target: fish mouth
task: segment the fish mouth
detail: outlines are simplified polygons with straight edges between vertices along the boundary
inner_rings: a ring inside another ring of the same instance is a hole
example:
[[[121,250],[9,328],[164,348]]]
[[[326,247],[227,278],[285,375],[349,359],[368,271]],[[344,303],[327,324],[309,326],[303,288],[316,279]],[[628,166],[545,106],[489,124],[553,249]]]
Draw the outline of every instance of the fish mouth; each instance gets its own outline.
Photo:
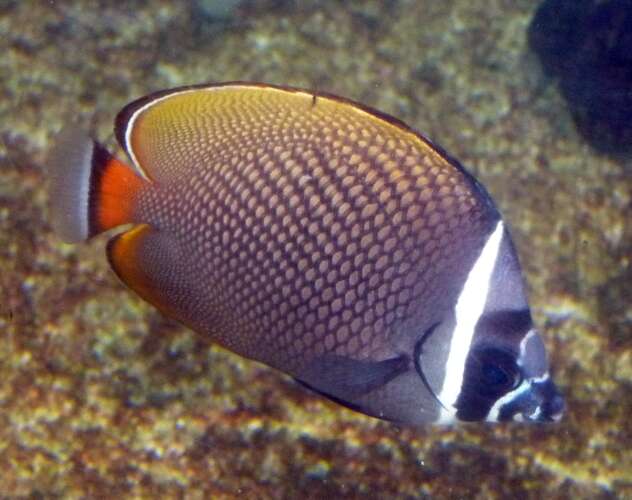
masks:
[[[559,422],[563,416],[565,408],[565,403],[564,399],[555,385],[548,377],[544,382],[533,382],[531,385],[532,396],[538,403],[534,410],[529,412],[524,411],[520,414],[526,422],[542,423],[551,422]]]
[[[499,405],[491,412],[497,417],[498,421],[514,421],[536,423],[544,423],[559,422],[563,416],[565,409],[565,400],[549,376],[546,374],[542,377],[526,380],[516,389],[502,398]]]

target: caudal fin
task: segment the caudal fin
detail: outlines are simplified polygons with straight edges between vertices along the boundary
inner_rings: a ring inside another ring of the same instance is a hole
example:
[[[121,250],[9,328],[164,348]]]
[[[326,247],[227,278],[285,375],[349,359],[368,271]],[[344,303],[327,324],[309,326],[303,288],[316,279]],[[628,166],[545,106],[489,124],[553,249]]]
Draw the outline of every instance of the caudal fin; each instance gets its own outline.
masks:
[[[141,178],[129,167],[112,156],[106,149],[83,132],[68,128],[60,134],[47,162],[51,177],[50,199],[53,228],[60,237],[69,242],[84,241],[97,234],[123,224],[133,222],[133,213],[138,191],[146,181]]]

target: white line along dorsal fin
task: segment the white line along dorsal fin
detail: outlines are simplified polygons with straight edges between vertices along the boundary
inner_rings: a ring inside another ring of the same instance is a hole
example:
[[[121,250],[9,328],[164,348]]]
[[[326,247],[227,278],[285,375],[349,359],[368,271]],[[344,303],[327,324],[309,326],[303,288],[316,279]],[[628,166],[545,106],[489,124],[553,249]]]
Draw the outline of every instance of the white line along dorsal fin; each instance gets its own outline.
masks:
[[[218,93],[239,90],[256,90],[274,93],[290,93],[297,96],[301,96],[311,103],[314,98],[313,94],[308,91],[289,87],[285,88],[262,84],[249,84],[244,81],[224,84],[196,85],[188,87],[181,87],[155,93],[141,98],[128,104],[119,114],[117,118],[117,127],[122,128],[122,132],[117,134],[119,141],[125,150],[138,173],[147,180],[152,180],[153,176],[147,165],[143,166],[133,146],[133,137],[138,120],[145,112],[169,100],[188,94]],[[198,118],[209,112],[212,108],[207,105],[197,109]]]
[[[128,119],[125,125],[124,138],[124,142],[123,146],[127,153],[136,171],[145,179],[150,180],[150,177],[145,169],[141,165],[134,151],[132,144],[132,133],[136,121],[140,115],[148,109],[163,101],[171,98],[177,95],[193,92],[193,89],[187,89],[185,90],[177,90],[152,100],[150,100],[142,106],[135,110]]]
[[[445,375],[439,398],[443,405],[439,421],[448,423],[454,420],[457,410],[454,406],[458,399],[462,386],[467,358],[472,342],[477,322],[484,311],[489,291],[491,277],[496,263],[504,232],[502,220],[500,220],[486,242],[478,258],[469,272],[457,301],[455,308],[456,323],[452,335],[448,357],[445,369]]]

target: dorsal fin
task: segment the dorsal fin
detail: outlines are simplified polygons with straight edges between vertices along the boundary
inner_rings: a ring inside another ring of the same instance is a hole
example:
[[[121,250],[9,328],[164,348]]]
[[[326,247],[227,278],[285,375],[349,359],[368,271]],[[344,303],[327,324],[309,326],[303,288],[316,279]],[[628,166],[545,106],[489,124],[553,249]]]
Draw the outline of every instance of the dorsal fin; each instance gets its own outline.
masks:
[[[202,164],[225,154],[225,164],[229,164],[230,154],[252,138],[252,134],[276,133],[291,133],[297,116],[317,110],[326,110],[317,113],[324,127],[335,114],[356,113],[371,120],[372,125],[387,133],[404,134],[429,156],[453,163],[456,168],[463,171],[462,167],[447,156],[442,150],[399,120],[360,103],[330,94],[286,86],[237,81],[217,84],[196,85],[171,89],[150,94],[128,104],[117,115],[115,129],[116,137],[138,170],[147,178],[160,182],[167,182],[185,177]]]
[[[147,178],[160,182],[167,182],[185,177],[202,163],[209,162],[217,155],[240,147],[244,138],[239,129],[246,121],[252,130],[267,124],[273,110],[284,107],[283,113],[312,105],[313,95],[296,89],[286,89],[260,84],[235,83],[178,88],[149,95],[129,104],[117,115],[115,130],[117,138],[138,170]],[[218,151],[218,143],[222,150]]]

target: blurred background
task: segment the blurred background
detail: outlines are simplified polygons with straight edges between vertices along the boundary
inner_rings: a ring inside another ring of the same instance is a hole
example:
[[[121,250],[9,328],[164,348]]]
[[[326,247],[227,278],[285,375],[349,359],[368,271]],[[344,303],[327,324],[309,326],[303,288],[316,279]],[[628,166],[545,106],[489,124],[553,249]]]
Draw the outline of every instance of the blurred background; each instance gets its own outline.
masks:
[[[203,498],[632,498],[632,225],[629,220],[632,206],[632,1],[444,0],[324,1],[272,0],[109,1],[87,0],[0,0],[0,489],[0,496],[12,498],[180,497]],[[543,330],[556,379],[568,402],[563,422],[545,426],[499,425],[405,428],[357,414],[311,394],[277,372],[203,343],[194,334],[162,317],[117,281],[104,256],[105,236],[79,247],[62,244],[51,232],[48,214],[46,153],[62,126],[76,122],[115,149],[113,118],[126,103],[149,92],[180,85],[245,79],[305,87],[342,95],[397,116],[444,147],[483,182],[497,202],[513,234],[527,280],[536,324]]]

